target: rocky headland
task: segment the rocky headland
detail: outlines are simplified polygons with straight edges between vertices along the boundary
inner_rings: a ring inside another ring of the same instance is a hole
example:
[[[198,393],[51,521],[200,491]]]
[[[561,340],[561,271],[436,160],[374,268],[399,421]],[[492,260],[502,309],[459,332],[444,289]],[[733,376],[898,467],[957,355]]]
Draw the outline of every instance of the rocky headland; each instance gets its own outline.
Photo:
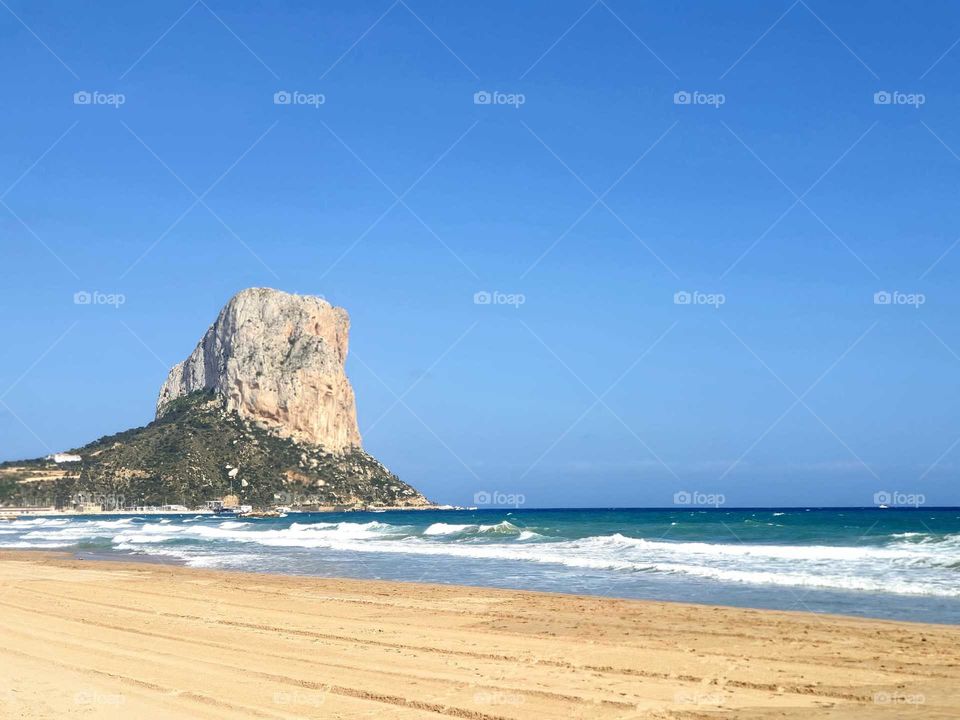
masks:
[[[232,297],[185,361],[174,366],[160,389],[155,420],[146,426],[105,437],[82,447],[41,459],[0,464],[0,502],[9,505],[99,505],[106,509],[142,506],[177,505],[195,508],[226,496],[255,507],[286,506],[297,508],[424,507],[431,503],[362,449],[353,390],[345,372],[349,330],[349,314],[318,297],[297,295],[266,288],[250,288]]]

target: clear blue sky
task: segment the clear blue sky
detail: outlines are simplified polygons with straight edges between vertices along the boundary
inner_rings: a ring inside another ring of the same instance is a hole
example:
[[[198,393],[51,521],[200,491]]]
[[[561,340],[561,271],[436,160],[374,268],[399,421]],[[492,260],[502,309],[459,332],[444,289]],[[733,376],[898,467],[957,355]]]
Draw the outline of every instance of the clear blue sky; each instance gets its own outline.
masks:
[[[928,503],[958,504],[960,333],[956,276],[960,268],[960,125],[960,6],[952,2],[846,5],[821,2],[678,3],[588,2],[252,2],[76,3],[5,0],[1,9],[0,284],[0,459],[38,456],[149,421],[167,368],[187,355],[228,297],[247,286],[323,295],[352,314],[351,374],[367,449],[435,500],[468,504],[479,490],[523,493],[529,506],[669,505],[678,490],[724,493],[729,504],[869,504],[876,490],[924,493]],[[274,105],[274,92],[322,93],[323,105]],[[922,306],[873,304],[878,291],[924,294]],[[479,290],[524,295],[522,306],[474,304]],[[78,291],[125,295],[123,306],[74,304]],[[723,294],[723,306],[674,304],[680,291]],[[473,103],[479,91],[524,95],[522,106]],[[674,104],[680,91],[722,95],[723,104]],[[74,104],[74,92],[102,93],[93,104]],[[886,105],[873,101],[879,91],[904,93]]]

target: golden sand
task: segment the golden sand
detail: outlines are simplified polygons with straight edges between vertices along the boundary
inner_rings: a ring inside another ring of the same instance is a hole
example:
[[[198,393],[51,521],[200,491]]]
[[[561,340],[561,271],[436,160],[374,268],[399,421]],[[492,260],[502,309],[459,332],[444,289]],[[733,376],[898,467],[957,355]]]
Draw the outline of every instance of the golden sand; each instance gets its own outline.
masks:
[[[423,584],[307,578],[198,570],[165,565],[82,561],[50,553],[2,552],[0,562],[0,717],[35,719],[344,718],[606,719],[809,718],[960,718],[960,628],[815,615]]]

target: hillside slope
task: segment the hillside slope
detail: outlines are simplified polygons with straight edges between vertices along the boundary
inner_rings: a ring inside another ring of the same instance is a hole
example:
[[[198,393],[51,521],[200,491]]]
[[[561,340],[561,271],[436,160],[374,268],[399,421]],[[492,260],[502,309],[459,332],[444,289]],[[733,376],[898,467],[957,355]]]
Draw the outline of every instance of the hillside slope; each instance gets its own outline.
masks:
[[[68,507],[80,498],[113,508],[140,505],[178,504],[199,508],[207,501],[235,494],[242,503],[262,508],[280,504],[307,508],[319,506],[422,506],[430,504],[423,496],[358,447],[333,454],[316,445],[297,442],[227,410],[224,400],[213,392],[198,391],[172,400],[161,417],[146,426],[107,436],[69,453],[81,456],[80,462],[55,463],[45,459],[0,464],[0,501],[8,505],[52,505]]]

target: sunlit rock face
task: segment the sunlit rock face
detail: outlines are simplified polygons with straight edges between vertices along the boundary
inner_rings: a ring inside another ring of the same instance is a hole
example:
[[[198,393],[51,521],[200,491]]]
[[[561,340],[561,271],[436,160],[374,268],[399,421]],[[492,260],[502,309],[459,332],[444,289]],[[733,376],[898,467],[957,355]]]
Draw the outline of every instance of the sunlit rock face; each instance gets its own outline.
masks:
[[[266,288],[251,288],[238,293],[227,304],[187,359],[173,367],[161,389],[157,403],[157,417],[162,416],[169,401],[198,390],[213,390],[225,400],[226,408],[300,442],[312,443],[334,453],[361,447],[354,394],[344,369],[348,349],[349,317],[346,311],[318,297],[297,295]]]

